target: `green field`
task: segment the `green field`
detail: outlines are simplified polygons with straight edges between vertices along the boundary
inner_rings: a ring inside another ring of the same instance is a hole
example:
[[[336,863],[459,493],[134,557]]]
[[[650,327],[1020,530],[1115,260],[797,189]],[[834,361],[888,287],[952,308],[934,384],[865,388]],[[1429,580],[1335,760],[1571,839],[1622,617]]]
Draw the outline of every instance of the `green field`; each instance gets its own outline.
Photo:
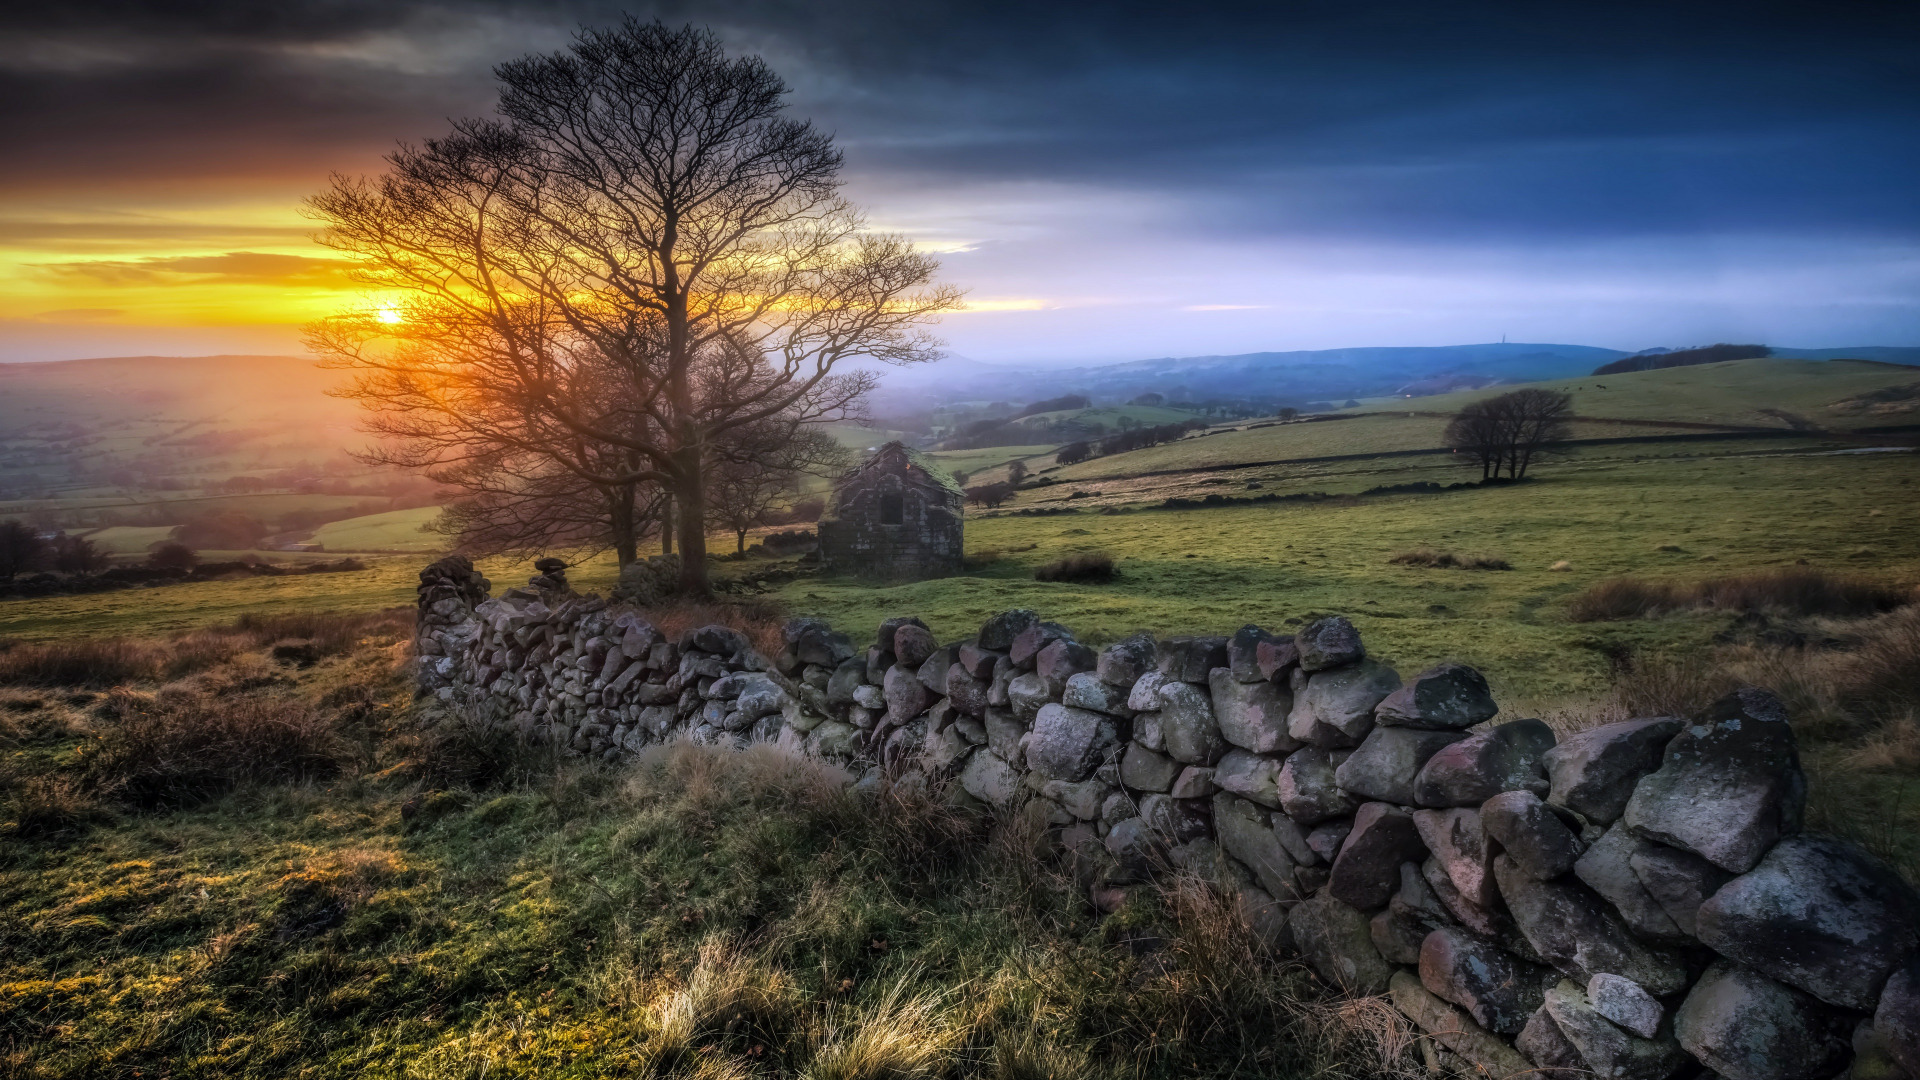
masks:
[[[1511,703],[1548,703],[1604,690],[1614,645],[1675,650],[1705,645],[1730,617],[1682,616],[1630,624],[1569,624],[1564,599],[1595,581],[1627,573],[1656,577],[1702,576],[1807,561],[1818,566],[1920,577],[1920,455],[1902,453],[1676,457],[1569,463],[1543,470],[1539,480],[1519,486],[1218,509],[978,518],[968,524],[967,549],[976,558],[997,551],[1006,553],[968,576],[882,588],[823,580],[796,580],[780,593],[793,610],[819,615],[859,636],[891,614],[919,614],[944,638],[961,638],[995,610],[1026,605],[1098,642],[1133,631],[1226,633],[1250,621],[1278,629],[1320,613],[1349,614],[1379,653],[1407,671],[1450,656],[1484,668],[1499,693]],[[1096,550],[1116,556],[1124,578],[1112,586],[1033,582],[1033,568],[1070,552]],[[1421,570],[1387,563],[1390,554],[1420,545],[1510,559],[1514,571]]]
[[[312,539],[328,552],[374,552],[407,551],[430,553],[445,550],[448,538],[437,533],[423,531],[422,527],[435,521],[440,513],[440,507],[421,507],[353,518],[322,525],[314,533]]]
[[[934,451],[928,455],[951,472],[963,472],[968,474],[968,484],[989,482],[990,479],[1005,479],[1004,467],[1014,460],[1033,458],[1042,455],[1051,455],[1056,447],[1047,445],[993,447],[970,450]]]

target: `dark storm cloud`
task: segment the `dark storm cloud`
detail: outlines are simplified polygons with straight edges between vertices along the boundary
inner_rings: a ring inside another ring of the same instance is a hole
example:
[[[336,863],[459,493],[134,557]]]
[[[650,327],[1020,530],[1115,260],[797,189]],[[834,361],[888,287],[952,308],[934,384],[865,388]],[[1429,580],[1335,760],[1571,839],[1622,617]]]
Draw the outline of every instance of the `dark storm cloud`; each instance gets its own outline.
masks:
[[[1156,195],[1171,221],[1223,235],[1318,232],[1390,236],[1678,234],[1728,230],[1920,233],[1920,210],[1905,179],[1920,161],[1920,4],[1693,4],[1669,3],[1509,4],[1012,5],[884,3],[664,3],[631,5],[635,15],[710,24],[736,49],[761,52],[796,85],[796,106],[841,137],[857,180],[874,188],[1024,181],[1095,185]],[[71,183],[307,175],[333,167],[364,168],[393,141],[435,133],[449,116],[488,110],[490,64],[533,48],[555,48],[575,24],[618,19],[619,5],[479,3],[136,4],[78,1],[16,17],[0,54],[0,137],[15,148],[0,183],[15,190]]]

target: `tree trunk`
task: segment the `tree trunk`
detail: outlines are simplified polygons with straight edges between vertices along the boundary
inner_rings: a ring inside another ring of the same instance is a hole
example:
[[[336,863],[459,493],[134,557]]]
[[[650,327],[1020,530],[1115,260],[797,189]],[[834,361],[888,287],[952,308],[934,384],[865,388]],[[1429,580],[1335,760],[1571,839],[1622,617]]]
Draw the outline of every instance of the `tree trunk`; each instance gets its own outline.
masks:
[[[706,500],[700,448],[697,444],[678,451],[682,466],[676,501],[679,515],[678,527],[681,562],[681,587],[689,595],[700,596],[708,593],[709,585],[706,562],[706,537],[705,532]]]
[[[661,538],[663,555],[671,555],[674,550],[675,524],[673,496],[669,493],[663,496],[661,504]]]
[[[746,529],[736,529],[737,543],[736,554],[744,554],[745,548],[745,540],[747,533]]]
[[[623,567],[637,560],[637,535],[635,515],[635,485],[631,484],[616,485],[607,492],[610,508],[610,521],[611,535],[619,567]]]

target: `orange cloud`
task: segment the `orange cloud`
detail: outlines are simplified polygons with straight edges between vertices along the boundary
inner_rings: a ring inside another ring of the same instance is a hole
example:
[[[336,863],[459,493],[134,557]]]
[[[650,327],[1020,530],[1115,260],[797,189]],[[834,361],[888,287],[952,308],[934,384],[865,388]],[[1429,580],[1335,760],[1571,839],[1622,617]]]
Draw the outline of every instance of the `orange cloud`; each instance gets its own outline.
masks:
[[[108,286],[199,285],[228,284],[267,285],[292,287],[347,289],[356,287],[347,274],[349,264],[342,260],[246,251],[239,251],[213,255],[150,257],[132,260],[86,260],[39,264],[33,268],[52,277],[71,280],[77,278]]]

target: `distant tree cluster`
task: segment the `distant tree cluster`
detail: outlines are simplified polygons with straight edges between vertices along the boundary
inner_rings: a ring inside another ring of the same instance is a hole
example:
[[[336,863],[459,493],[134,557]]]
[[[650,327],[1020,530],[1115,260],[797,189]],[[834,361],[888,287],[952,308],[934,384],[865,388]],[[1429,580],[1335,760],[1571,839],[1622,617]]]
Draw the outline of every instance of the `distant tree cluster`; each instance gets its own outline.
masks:
[[[1086,395],[1068,394],[1059,397],[1032,402],[1016,413],[1013,419],[1017,419],[1044,413],[1076,410],[1090,407],[1091,401]]]
[[[1006,502],[1015,492],[1014,485],[1004,482],[989,484],[965,488],[968,501],[974,505],[989,508],[997,508]]]
[[[1766,357],[1771,355],[1770,347],[1757,344],[1720,344],[1658,353],[1630,356],[1602,365],[1594,370],[1593,375],[1600,376]]]
[[[1449,424],[1443,436],[1444,444],[1481,468],[1483,481],[1504,474],[1510,479],[1523,479],[1530,465],[1553,446],[1571,437],[1572,399],[1567,393],[1531,388],[1504,394],[1464,407]]]
[[[1197,419],[1170,424],[1138,428],[1106,437],[1098,442],[1098,453],[1103,456],[1121,453],[1179,440],[1189,431],[1204,429],[1209,425]]]
[[[1088,460],[1093,454],[1093,445],[1086,441],[1077,441],[1060,447],[1055,453],[1055,461],[1057,465],[1069,465]]]
[[[108,556],[89,539],[60,533],[48,538],[30,525],[16,520],[0,521],[0,579],[10,581],[22,573],[51,570],[67,573],[90,573],[106,568]]]

